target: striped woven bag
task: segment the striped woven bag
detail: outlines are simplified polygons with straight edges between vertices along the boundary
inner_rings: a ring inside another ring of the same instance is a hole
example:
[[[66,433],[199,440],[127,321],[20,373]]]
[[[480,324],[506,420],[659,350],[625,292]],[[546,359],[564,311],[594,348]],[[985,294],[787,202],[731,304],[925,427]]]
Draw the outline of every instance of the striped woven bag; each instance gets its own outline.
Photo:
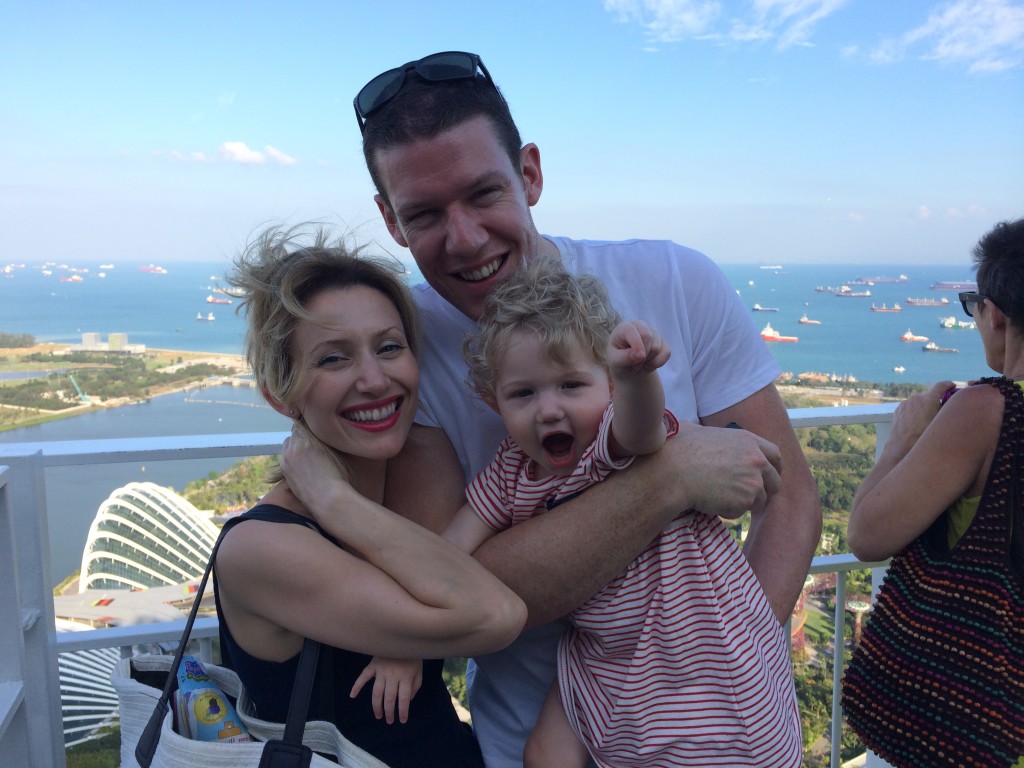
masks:
[[[997,768],[1013,765],[1024,753],[1024,577],[1010,562],[1012,520],[1021,520],[1024,488],[1024,394],[1012,381],[997,377],[981,380],[1001,390],[1006,402],[1000,438],[975,519],[953,550],[948,550],[944,515],[915,541],[893,557],[869,619],[843,678],[842,705],[849,725],[873,751],[897,768],[923,768],[933,766],[971,766]]]

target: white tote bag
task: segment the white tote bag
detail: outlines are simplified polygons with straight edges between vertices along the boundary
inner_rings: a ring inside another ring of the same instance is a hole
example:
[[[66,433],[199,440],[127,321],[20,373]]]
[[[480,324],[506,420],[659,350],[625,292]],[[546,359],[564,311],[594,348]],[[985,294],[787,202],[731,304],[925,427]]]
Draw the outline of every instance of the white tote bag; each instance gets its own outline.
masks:
[[[236,700],[236,711],[252,737],[258,741],[247,743],[222,743],[199,741],[181,736],[173,729],[173,714],[168,710],[161,727],[159,745],[150,768],[203,768],[218,766],[237,768],[258,768],[266,740],[283,738],[284,724],[261,720],[252,713],[253,707],[237,675],[230,669],[204,662],[204,669],[225,694]],[[124,768],[140,768],[134,754],[137,743],[160,698],[163,679],[169,672],[174,657],[167,655],[141,655],[119,660],[111,674],[111,682],[118,695],[121,724],[121,740],[120,765]],[[302,742],[314,752],[310,768],[388,768],[385,764],[344,737],[333,723],[321,721],[308,721],[305,726]],[[332,762],[319,755],[332,755],[338,762]]]
[[[148,768],[206,768],[211,765],[238,768],[329,768],[340,764],[344,768],[388,768],[385,764],[346,739],[331,722],[305,723],[321,646],[307,638],[301,654],[286,725],[266,722],[239,714],[246,724],[252,723],[250,734],[259,741],[222,743],[187,738],[175,732],[169,700],[218,548],[226,532],[245,517],[281,522],[277,513],[251,511],[225,524],[212,552],[174,656],[139,656],[121,660],[112,670],[111,682],[118,694],[122,726],[121,765],[127,768],[140,768],[139,759],[148,762]],[[244,690],[234,671],[211,664],[204,664],[209,675],[229,697],[239,700]],[[339,762],[330,762],[316,752],[333,755]],[[145,757],[136,757],[141,740]],[[251,709],[244,696],[242,704]]]

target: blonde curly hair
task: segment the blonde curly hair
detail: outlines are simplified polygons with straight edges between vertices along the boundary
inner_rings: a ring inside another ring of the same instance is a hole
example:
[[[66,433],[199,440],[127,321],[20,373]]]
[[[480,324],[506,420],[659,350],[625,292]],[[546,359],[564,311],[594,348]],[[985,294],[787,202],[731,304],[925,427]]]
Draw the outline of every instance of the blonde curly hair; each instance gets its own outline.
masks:
[[[478,324],[479,330],[465,339],[463,350],[469,369],[469,385],[486,400],[493,401],[496,382],[500,373],[498,367],[512,337],[519,330],[526,329],[536,333],[546,351],[556,362],[565,363],[571,354],[573,344],[580,343],[591,352],[596,362],[606,366],[606,345],[608,337],[621,319],[611,304],[604,284],[592,275],[572,275],[554,258],[535,258],[486,297]]]

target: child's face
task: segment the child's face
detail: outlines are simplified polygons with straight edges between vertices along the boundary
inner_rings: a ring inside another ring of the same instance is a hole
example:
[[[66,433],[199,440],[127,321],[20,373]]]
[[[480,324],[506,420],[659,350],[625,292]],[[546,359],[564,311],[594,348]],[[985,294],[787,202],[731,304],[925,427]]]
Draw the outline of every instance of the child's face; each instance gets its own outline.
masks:
[[[569,362],[563,365],[553,361],[534,332],[521,329],[515,333],[497,367],[499,373],[495,387],[495,404],[511,436],[537,465],[538,477],[570,474],[587,448],[596,438],[602,416],[611,398],[611,385],[608,373],[580,343],[574,344]]]

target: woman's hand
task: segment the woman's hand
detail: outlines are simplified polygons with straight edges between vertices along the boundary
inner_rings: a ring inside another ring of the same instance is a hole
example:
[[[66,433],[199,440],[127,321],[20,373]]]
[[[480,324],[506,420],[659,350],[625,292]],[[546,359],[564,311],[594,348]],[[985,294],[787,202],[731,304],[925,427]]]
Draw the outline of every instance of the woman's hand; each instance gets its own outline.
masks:
[[[899,405],[894,413],[892,424],[892,432],[888,443],[905,454],[913,446],[935,418],[943,402],[943,395],[954,386],[952,381],[942,381],[935,384],[926,392],[910,396]]]
[[[309,511],[316,515],[315,508],[320,506],[316,501],[326,499],[340,488],[350,488],[341,463],[333,457],[313,438],[304,424],[297,421],[293,423],[291,434],[284,442],[281,455],[280,467],[289,489]]]

